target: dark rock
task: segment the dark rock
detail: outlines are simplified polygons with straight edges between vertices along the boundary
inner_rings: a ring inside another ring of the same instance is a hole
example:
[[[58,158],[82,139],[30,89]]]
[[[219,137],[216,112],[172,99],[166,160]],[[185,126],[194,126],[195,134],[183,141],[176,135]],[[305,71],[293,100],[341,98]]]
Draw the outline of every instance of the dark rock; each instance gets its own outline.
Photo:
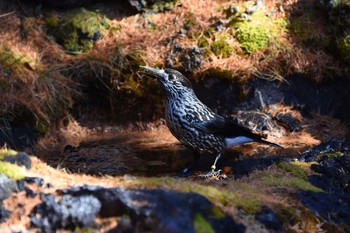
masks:
[[[113,188],[107,189],[94,186],[86,186],[62,191],[66,196],[68,194],[77,197],[83,195],[91,195],[97,198],[101,204],[100,216],[105,217],[128,215],[130,216],[133,228],[131,232],[194,232],[193,222],[195,221],[196,216],[209,224],[217,232],[244,232],[245,227],[234,222],[232,218],[223,213],[209,201],[205,198],[195,193],[185,193],[168,190],[128,190],[117,188]]]
[[[283,226],[282,222],[278,219],[278,217],[269,207],[265,206],[263,206],[262,211],[255,216],[256,221],[257,220],[264,225],[267,229],[271,229],[275,231],[273,232],[279,233],[277,232],[282,232],[282,228]]]
[[[63,8],[65,9],[69,9],[77,7],[86,6],[90,4],[91,4],[92,0],[59,0],[61,1],[53,0],[43,0],[43,3],[53,7]]]
[[[346,224],[350,228],[350,198],[349,194],[331,194],[324,192],[301,191],[297,194],[303,204],[310,209],[313,213],[318,215],[325,219],[325,220],[339,224]]]
[[[54,187],[51,183],[47,183],[46,186],[48,188],[54,188]]]
[[[276,164],[284,160],[281,158],[275,158],[271,157],[269,158],[246,158],[242,160],[235,163],[232,170],[235,177],[236,178],[240,178],[244,176],[246,176],[252,173],[253,171],[258,170],[264,170],[266,169],[273,164]]]
[[[66,153],[70,153],[77,152],[81,149],[79,147],[75,147],[71,145],[67,144],[69,145],[67,145],[64,147],[64,151],[62,152]]]
[[[350,153],[345,155],[340,155],[336,157],[329,157],[326,155],[322,156],[319,160],[319,164],[312,164],[311,169],[318,173],[322,174],[323,179],[327,180],[329,185],[328,184],[327,191],[334,190],[335,193],[339,190],[350,194]],[[320,186],[322,185],[317,185]]]
[[[15,164],[19,166],[25,166],[26,169],[30,169],[32,164],[29,155],[25,152],[20,152],[16,155],[9,156],[5,156],[3,160],[10,163]]]
[[[4,208],[0,208],[0,223],[6,222],[7,220],[10,216],[11,212],[9,211]]]
[[[198,76],[203,77],[201,84],[194,84],[195,91],[198,96],[205,104],[223,114],[235,112],[243,109],[247,111],[249,110],[262,109],[262,102],[267,106],[282,102],[299,110],[305,115],[311,112],[317,112],[323,115],[328,115],[336,117],[343,120],[349,120],[350,104],[350,92],[347,90],[350,85],[350,80],[345,78],[337,78],[329,81],[325,81],[317,84],[311,81],[312,79],[304,76],[300,74],[296,74],[286,77],[286,82],[281,83],[276,81],[270,81],[258,78],[252,81],[248,81],[244,84],[235,81],[234,77],[231,73],[229,77],[229,82],[224,78],[225,72],[220,72],[217,76],[207,70]]]
[[[17,187],[17,191],[19,192],[23,191],[25,186],[24,185],[24,179],[20,179],[22,180],[17,180],[16,183]]]
[[[175,6],[179,5],[178,2],[178,0],[128,0],[129,4],[135,9],[140,12],[144,11],[147,12],[152,13],[163,12],[169,10]]]
[[[16,191],[17,187],[15,182],[6,176],[1,174],[0,175],[0,204],[1,204],[3,200],[7,199],[11,194],[12,192]]]
[[[303,152],[302,153],[299,159],[301,161],[311,162],[314,161],[318,160],[321,156],[325,154],[344,153],[350,153],[350,141],[340,141],[335,138],[332,138],[332,139],[326,142],[321,143],[318,145],[314,147]]]
[[[279,123],[281,123],[286,126],[289,130],[293,132],[296,131],[300,131],[302,129],[300,121],[299,121],[293,117],[291,113],[278,113],[275,117]]]
[[[201,49],[195,46],[191,46],[187,48],[183,48],[181,44],[175,44],[172,49],[168,58],[167,57],[167,62],[166,66],[169,68],[173,68],[177,69],[181,67],[181,70],[186,73],[190,73],[192,72],[197,68],[201,66],[204,62],[204,51]]]
[[[26,197],[29,197],[34,198],[37,194],[31,189],[27,187],[24,187],[24,190],[26,194]]]
[[[324,192],[301,191],[297,194],[302,203],[310,209],[314,213],[319,215],[326,220],[332,223],[343,224],[350,226],[350,146],[350,141],[339,141],[335,139],[320,144],[302,153],[301,160],[318,162],[310,166],[312,170],[319,174],[312,175],[308,178],[310,183],[326,191]]]
[[[88,195],[82,195],[78,197],[73,197],[69,195],[64,195],[61,200],[58,201],[55,196],[51,195],[46,195],[42,203],[38,204],[33,210],[31,214],[31,222],[32,226],[38,227],[41,231],[46,232],[56,232],[56,229],[61,229],[61,228],[73,230],[77,227],[88,227],[92,225],[98,212],[100,211],[101,207],[101,203],[95,197]]]
[[[23,179],[26,183],[31,184],[33,184],[34,183],[40,186],[41,187],[43,186],[44,182],[43,178],[37,177],[26,177]]]
[[[272,118],[272,115],[269,114],[261,111],[239,111],[236,117],[237,118],[239,123],[246,128],[253,130],[254,129],[255,131],[260,133],[264,131],[274,131],[279,130],[278,126]]]

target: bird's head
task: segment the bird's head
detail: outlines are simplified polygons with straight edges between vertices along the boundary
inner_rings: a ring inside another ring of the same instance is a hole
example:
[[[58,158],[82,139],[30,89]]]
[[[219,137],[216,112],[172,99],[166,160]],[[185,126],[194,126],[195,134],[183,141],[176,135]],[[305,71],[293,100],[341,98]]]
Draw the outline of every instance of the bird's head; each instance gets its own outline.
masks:
[[[146,72],[142,71],[140,73],[144,74],[153,78],[157,80],[160,84],[164,90],[167,96],[172,96],[172,97],[186,93],[192,93],[193,91],[191,83],[184,75],[177,71],[172,69],[158,69],[146,66],[142,66],[140,67],[146,70]]]

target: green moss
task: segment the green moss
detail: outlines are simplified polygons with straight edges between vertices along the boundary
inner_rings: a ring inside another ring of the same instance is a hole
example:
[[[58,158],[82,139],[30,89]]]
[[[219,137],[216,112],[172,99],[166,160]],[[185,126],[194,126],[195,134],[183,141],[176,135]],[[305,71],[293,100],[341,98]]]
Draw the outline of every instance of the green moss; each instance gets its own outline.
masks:
[[[215,232],[211,225],[201,214],[197,213],[198,214],[195,214],[193,221],[193,226],[196,233],[215,233]]]
[[[336,43],[337,49],[339,50],[342,57],[345,61],[350,62],[350,33],[342,37],[337,38]],[[350,27],[349,30],[350,32]]]
[[[219,207],[215,206],[214,206],[212,210],[212,213],[215,218],[220,218],[218,219],[223,218],[225,217],[225,215]]]
[[[267,185],[292,187],[304,190],[318,192],[323,192],[323,190],[319,188],[314,186],[307,181],[301,178],[297,177],[290,177],[286,176],[283,174],[269,174],[262,177],[261,176],[261,181],[265,184]]]
[[[38,132],[42,135],[44,135],[49,132],[51,126],[49,122],[48,122],[43,119],[39,119],[37,123],[37,128]]]
[[[87,51],[93,47],[95,41],[102,36],[103,32],[102,25],[97,12],[89,11],[83,8],[81,8],[77,10],[72,10],[65,14],[61,20],[57,23],[53,20],[49,18],[46,25],[48,29],[48,34],[52,35],[55,41],[62,45],[66,50],[73,52],[83,52]]]
[[[327,153],[323,155],[327,155],[325,156],[335,158],[338,157],[345,155],[344,154],[340,152],[337,152],[333,153]]]
[[[223,80],[233,80],[235,76],[234,72],[231,70],[222,69],[219,67],[212,67],[206,70],[205,71],[205,75],[206,77],[217,78]]]
[[[24,169],[16,165],[6,162],[0,161],[0,174],[1,174],[5,175],[14,180],[19,180],[24,178],[25,177],[25,173]]]
[[[20,73],[21,75],[23,70],[32,69],[32,70],[37,69],[39,65],[38,61],[27,56],[19,52],[12,50],[11,48],[1,44],[0,49],[0,65],[4,68],[19,75]]]
[[[267,17],[265,13],[260,10],[252,15],[252,19],[250,21],[241,19],[236,16],[232,19],[232,26],[235,30],[235,36],[240,45],[242,49],[246,54],[250,54],[256,51],[264,49],[269,46],[271,42],[277,41],[279,35],[285,31],[285,19],[276,19],[269,17]]]
[[[161,3],[151,5],[149,6],[146,5],[146,7],[148,7],[154,12],[163,12],[167,10],[169,10],[175,6],[177,5],[178,0],[166,0],[164,1],[159,2]]]
[[[0,160],[1,160],[6,156],[10,156],[17,155],[18,153],[17,151],[9,149],[0,149]]]
[[[227,58],[233,53],[234,49],[234,47],[230,45],[227,41],[227,39],[228,39],[226,34],[222,33],[221,35],[220,33],[210,45],[211,51],[217,56],[219,56],[223,58]]]
[[[308,177],[306,172],[302,167],[297,164],[299,163],[292,163],[283,161],[278,164],[278,168],[280,168],[286,171],[291,173],[296,177],[297,177],[306,181]]]
[[[242,49],[247,53],[250,54],[258,50],[264,49],[265,48],[269,45],[270,41],[270,39],[268,31],[263,27],[259,25],[251,25],[247,20],[247,23],[244,23],[240,25],[237,29],[236,34],[236,38],[240,44]]]
[[[50,16],[52,17],[48,17],[46,20],[46,24],[50,27],[57,28],[59,25],[59,21],[56,17]]]
[[[228,190],[215,188],[215,187],[203,185],[192,182],[179,182],[178,179],[170,178],[139,178],[135,180],[128,181],[129,185],[138,187],[147,188],[154,188],[173,189],[185,192],[192,192],[197,193],[207,198],[214,203],[219,203],[225,206],[236,206],[237,208],[241,208],[244,213],[249,214],[255,214],[261,211],[261,202],[257,199],[256,195],[257,191],[249,192],[245,192],[242,190],[243,195],[238,195],[234,192]]]
[[[234,46],[233,45],[229,43],[231,35],[223,32],[223,33],[216,34],[214,28],[211,27],[207,29],[201,34],[199,35],[192,35],[191,37],[197,41],[198,48],[199,47],[205,49],[205,55],[209,56],[207,55],[213,54],[220,57],[225,58],[227,58],[231,56],[235,50]]]

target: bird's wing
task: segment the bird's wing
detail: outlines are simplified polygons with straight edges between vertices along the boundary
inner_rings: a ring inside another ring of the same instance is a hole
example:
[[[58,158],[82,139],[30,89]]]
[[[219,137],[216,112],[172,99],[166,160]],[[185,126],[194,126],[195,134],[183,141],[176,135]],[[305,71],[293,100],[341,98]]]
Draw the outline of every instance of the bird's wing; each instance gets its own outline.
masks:
[[[197,122],[193,123],[193,127],[200,131],[211,134],[219,135],[225,137],[234,137],[243,136],[251,138],[254,140],[260,141],[263,136],[256,134],[238,124],[237,120],[230,119],[217,115],[215,117],[209,120]]]
[[[238,124],[237,120],[230,119],[217,115],[215,117],[209,120],[197,122],[193,123],[193,127],[200,131],[211,134],[218,135],[228,138],[233,138],[243,136],[248,137],[257,142],[280,148],[284,148],[278,144],[272,143],[264,140],[262,139],[266,137],[265,136],[256,134],[252,132],[248,129]]]

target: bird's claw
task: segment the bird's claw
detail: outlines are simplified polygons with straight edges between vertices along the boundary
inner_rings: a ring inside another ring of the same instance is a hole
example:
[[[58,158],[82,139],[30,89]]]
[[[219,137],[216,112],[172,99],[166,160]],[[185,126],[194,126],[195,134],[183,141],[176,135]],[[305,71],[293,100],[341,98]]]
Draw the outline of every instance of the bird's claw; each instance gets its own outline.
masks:
[[[213,168],[212,170],[205,174],[201,174],[198,176],[203,177],[217,180],[227,178],[227,177],[225,174],[221,174],[222,170],[220,169],[216,171]]]

